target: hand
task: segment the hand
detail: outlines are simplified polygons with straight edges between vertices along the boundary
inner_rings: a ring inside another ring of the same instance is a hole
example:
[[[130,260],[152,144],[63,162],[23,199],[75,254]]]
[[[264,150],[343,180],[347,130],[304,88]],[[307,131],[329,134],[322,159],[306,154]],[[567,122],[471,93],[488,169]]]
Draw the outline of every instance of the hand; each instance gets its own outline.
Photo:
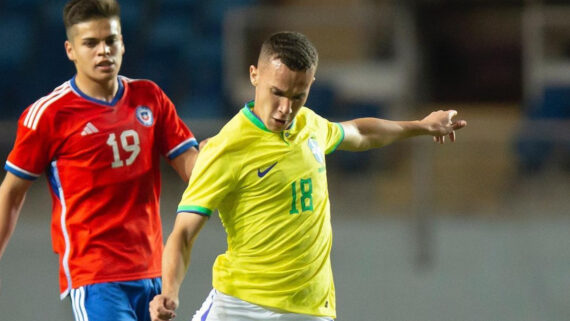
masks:
[[[175,311],[178,306],[178,299],[174,299],[161,294],[154,297],[152,301],[149,304],[149,310],[152,321],[166,321],[174,319],[176,315]]]
[[[457,114],[457,110],[448,110],[446,111],[441,110],[433,112],[422,120],[422,121],[426,126],[429,134],[433,136],[434,142],[443,144],[445,141],[445,136],[449,136],[451,142],[455,142],[456,138],[455,130],[459,130],[467,125],[467,122],[463,120],[459,120],[455,121],[453,119]]]

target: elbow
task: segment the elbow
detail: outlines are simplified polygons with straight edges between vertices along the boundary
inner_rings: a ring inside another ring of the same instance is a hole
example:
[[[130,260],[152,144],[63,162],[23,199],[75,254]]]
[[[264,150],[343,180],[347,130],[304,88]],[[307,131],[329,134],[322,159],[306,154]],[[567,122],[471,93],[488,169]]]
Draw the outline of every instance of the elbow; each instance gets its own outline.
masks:
[[[386,146],[388,142],[380,137],[370,136],[363,136],[363,137],[358,143],[356,146],[355,151],[366,151],[379,148]]]

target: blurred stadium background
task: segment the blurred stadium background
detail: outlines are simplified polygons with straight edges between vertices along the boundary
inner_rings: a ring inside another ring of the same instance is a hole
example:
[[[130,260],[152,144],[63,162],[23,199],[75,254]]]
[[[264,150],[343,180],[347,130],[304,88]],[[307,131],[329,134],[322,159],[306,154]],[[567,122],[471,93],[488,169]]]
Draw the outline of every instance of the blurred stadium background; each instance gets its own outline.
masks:
[[[273,31],[286,29],[304,32],[316,43],[322,57],[308,105],[333,121],[362,116],[376,116],[394,119],[422,117],[432,109],[455,108],[470,125],[459,133],[456,145],[434,146],[429,138],[417,138],[373,152],[353,154],[338,152],[327,158],[335,242],[332,257],[335,271],[339,320],[560,321],[570,319],[570,5],[569,1],[479,0],[427,0],[405,1],[361,0],[186,0],[121,0],[122,20],[126,54],[121,74],[133,78],[150,78],[159,84],[172,99],[199,140],[211,136],[253,95],[247,79],[248,65],[254,63],[261,40]],[[17,117],[27,106],[73,76],[74,70],[64,53],[64,31],[60,16],[64,1],[14,0],[0,2],[0,149],[4,161],[15,137]],[[73,320],[69,303],[59,303],[57,281],[57,257],[51,253],[49,226],[51,203],[43,177],[30,191],[14,235],[0,265],[0,313],[2,320]],[[183,287],[179,320],[189,320],[210,290],[211,266],[216,255],[225,249],[225,236],[218,218],[213,217],[196,242],[191,271]],[[185,186],[168,168],[164,175],[162,206],[166,236],[171,229],[179,197]]]

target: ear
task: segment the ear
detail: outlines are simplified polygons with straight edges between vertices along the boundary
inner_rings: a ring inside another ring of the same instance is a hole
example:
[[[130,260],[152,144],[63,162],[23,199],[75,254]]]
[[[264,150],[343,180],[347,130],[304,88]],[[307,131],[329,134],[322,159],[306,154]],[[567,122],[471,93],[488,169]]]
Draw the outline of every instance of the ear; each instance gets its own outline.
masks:
[[[64,44],[67,56],[70,61],[76,61],[73,48],[71,42],[68,40],[66,40]]]
[[[253,65],[250,65],[249,71],[250,75],[250,81],[254,87],[256,87],[258,82],[259,73],[257,67]]]

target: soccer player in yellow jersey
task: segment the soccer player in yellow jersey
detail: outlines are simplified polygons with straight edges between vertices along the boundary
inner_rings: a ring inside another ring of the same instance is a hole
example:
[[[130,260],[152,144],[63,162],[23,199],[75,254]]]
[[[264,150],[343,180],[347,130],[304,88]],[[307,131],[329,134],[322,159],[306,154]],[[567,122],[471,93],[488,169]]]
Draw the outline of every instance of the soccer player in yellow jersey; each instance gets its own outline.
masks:
[[[213,267],[213,289],[193,320],[264,320],[331,320],[336,317],[335,294],[330,258],[332,238],[325,155],[337,150],[361,151],[381,147],[401,139],[419,135],[432,135],[436,142],[443,143],[447,135],[454,142],[455,131],[467,125],[465,121],[454,121],[455,111],[437,111],[418,121],[392,121],[374,118],[361,118],[339,123],[330,122],[304,106],[313,82],[318,62],[317,50],[304,35],[293,32],[281,32],[273,35],[263,43],[256,66],[250,66],[250,80],[255,89],[255,100],[245,105],[204,147],[198,157],[191,179],[179,205],[175,226],[166,244],[163,257],[163,292],[151,302],[150,309],[153,320],[168,320],[174,318],[179,301],[179,289],[190,262],[190,254],[194,240],[212,212],[217,209],[227,234],[227,251],[217,257]]]

